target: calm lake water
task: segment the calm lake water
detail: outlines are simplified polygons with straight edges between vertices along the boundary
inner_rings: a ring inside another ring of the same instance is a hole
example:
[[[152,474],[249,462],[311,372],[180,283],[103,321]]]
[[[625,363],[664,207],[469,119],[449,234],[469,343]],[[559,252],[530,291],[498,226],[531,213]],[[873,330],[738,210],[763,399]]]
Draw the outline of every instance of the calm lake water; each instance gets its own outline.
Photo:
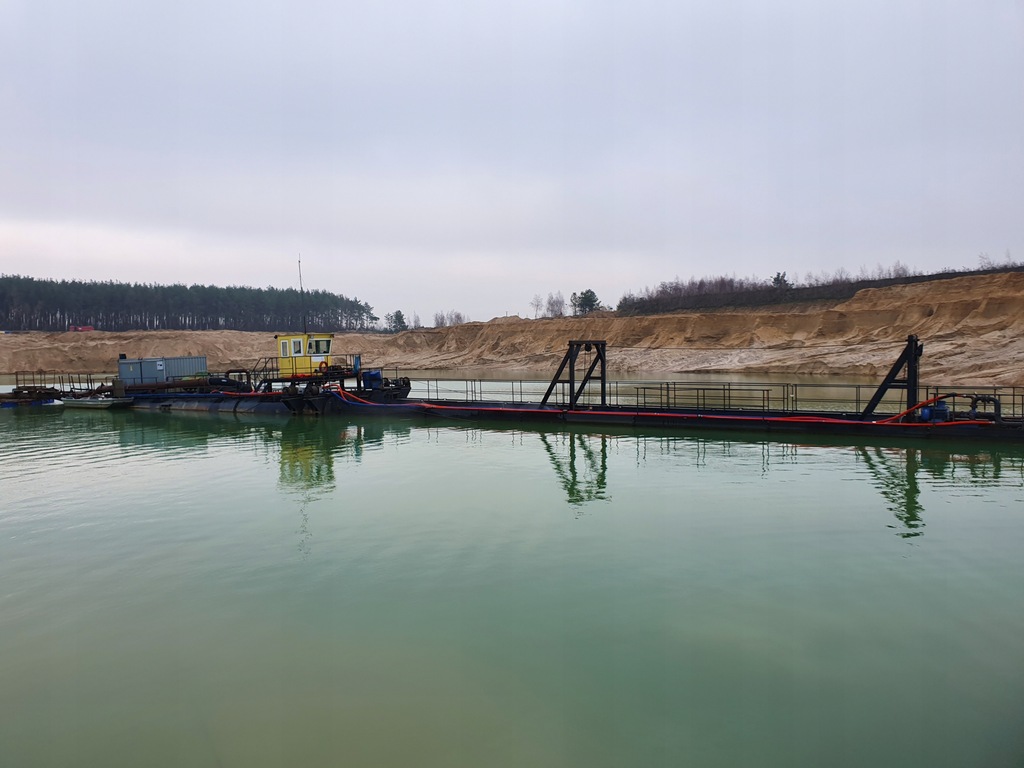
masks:
[[[273,421],[170,414],[65,412],[0,410],[0,764],[14,766],[850,766],[1021,766],[1024,760],[1024,455],[1020,450],[939,444],[835,445],[743,439],[363,420]]]

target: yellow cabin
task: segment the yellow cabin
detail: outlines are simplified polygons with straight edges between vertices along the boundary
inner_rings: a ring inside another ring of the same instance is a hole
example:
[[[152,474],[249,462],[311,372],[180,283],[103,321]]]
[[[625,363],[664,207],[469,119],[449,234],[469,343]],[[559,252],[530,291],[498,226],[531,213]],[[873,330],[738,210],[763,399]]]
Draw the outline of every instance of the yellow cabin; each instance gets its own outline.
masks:
[[[334,334],[320,333],[301,333],[275,336],[278,343],[278,368],[281,376],[309,375],[321,373],[332,365],[330,354]]]

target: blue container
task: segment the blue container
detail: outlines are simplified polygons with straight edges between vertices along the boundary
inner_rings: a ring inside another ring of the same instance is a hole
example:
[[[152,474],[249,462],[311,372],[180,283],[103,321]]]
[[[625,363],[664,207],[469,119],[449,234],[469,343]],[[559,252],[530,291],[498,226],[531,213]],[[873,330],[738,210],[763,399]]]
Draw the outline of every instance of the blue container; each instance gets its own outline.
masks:
[[[382,388],[383,378],[381,370],[368,370],[363,372],[362,379],[364,388],[374,389],[378,389]]]

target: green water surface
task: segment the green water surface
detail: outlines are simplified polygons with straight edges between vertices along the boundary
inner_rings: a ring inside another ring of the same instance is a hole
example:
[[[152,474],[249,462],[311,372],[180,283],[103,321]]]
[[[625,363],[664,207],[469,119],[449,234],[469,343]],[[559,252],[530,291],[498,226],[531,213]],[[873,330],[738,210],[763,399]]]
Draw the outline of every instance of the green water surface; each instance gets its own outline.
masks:
[[[49,411],[0,411],[0,766],[1021,766],[1024,761],[1024,456],[1019,449],[942,444],[833,445],[685,435],[588,432],[378,420],[266,421],[197,415]]]

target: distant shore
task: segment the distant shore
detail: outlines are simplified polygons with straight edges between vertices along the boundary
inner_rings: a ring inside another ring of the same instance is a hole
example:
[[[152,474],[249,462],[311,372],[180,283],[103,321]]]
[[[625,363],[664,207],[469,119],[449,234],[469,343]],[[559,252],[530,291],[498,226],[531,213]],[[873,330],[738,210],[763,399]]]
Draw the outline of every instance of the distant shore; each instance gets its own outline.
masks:
[[[888,370],[909,334],[917,334],[925,345],[921,376],[938,383],[976,383],[1024,385],[1024,273],[1003,273],[860,291],[853,299],[830,306],[790,307],[631,317],[608,313],[580,318],[525,319],[510,317],[443,328],[417,329],[396,334],[348,333],[336,335],[335,352],[359,352],[368,364],[405,369],[484,369],[495,372],[521,370],[554,371],[571,339],[599,339],[608,341],[611,373],[779,373],[803,375],[880,377]],[[154,331],[120,332],[91,331],[55,333],[0,333],[0,374],[21,371],[101,372],[115,370],[119,354],[136,357],[206,356],[211,370],[248,366],[259,358],[275,354],[274,334],[234,331]]]

